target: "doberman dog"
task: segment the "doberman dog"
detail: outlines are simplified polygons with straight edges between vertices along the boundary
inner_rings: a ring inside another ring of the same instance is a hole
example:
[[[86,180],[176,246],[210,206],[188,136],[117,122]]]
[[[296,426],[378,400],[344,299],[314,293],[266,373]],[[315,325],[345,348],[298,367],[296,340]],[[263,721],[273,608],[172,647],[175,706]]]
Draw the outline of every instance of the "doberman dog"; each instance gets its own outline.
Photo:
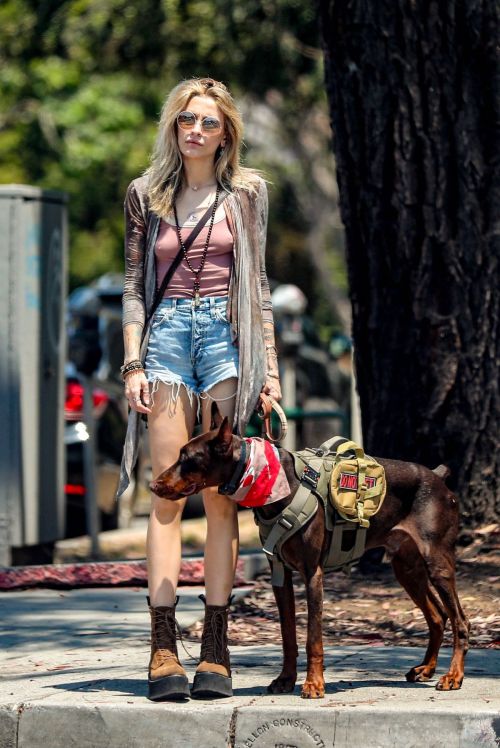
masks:
[[[423,662],[406,673],[406,680],[412,682],[428,681],[434,674],[446,623],[450,619],[453,635],[453,652],[449,671],[439,679],[436,688],[443,691],[460,689],[464,675],[464,660],[468,647],[469,624],[456,592],[454,548],[458,532],[458,501],[443,481],[450,472],[442,464],[433,471],[416,463],[376,458],[386,471],[387,494],[380,511],[372,517],[367,535],[366,549],[384,546],[391,560],[396,578],[422,612],[429,628],[429,641]],[[297,645],[294,595],[291,568],[299,573],[306,587],[308,616],[307,631],[307,676],[301,691],[302,698],[320,698],[324,696],[322,621],[323,591],[322,559],[328,546],[330,532],[326,529],[324,512],[320,501],[319,507],[309,523],[283,543],[281,554],[286,565],[284,587],[273,587],[280,618],[283,652],[282,672],[268,687],[268,693],[292,693],[297,679]],[[190,440],[180,451],[179,460],[149,485],[155,494],[169,500],[176,500],[210,486],[218,486],[227,482],[233,473],[240,457],[242,439],[233,434],[227,418],[223,419],[213,403],[211,430]],[[288,497],[259,508],[259,512],[267,519],[277,516],[292,499],[299,485],[292,454],[280,447],[278,452],[292,491]]]

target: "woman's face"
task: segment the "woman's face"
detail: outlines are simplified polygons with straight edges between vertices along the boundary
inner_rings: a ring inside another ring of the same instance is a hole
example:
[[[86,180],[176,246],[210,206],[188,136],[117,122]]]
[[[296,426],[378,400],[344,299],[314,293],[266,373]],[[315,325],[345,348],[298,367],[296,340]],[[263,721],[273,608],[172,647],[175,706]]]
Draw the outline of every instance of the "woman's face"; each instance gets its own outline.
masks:
[[[186,106],[184,111],[192,112],[196,118],[193,125],[184,130],[178,123],[177,128],[178,145],[183,158],[191,158],[195,159],[213,157],[220,144],[225,143],[224,116],[213,99],[208,96],[194,96]],[[203,127],[203,119],[206,117],[218,119],[221,128],[214,130],[210,130]]]

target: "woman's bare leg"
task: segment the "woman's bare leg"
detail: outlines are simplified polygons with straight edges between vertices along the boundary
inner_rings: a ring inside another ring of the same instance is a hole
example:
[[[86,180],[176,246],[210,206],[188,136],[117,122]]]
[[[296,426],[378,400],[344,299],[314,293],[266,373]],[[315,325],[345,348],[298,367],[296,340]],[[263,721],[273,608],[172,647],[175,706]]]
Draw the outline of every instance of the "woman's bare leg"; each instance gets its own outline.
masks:
[[[147,535],[148,582],[151,606],[170,606],[174,604],[181,561],[181,518],[186,499],[175,501],[168,501],[152,494],[150,516]],[[197,403],[195,398],[190,404],[185,387],[181,386],[174,413],[169,412],[167,404],[172,398],[172,386],[161,383],[155,395],[152,413],[148,418],[148,428],[153,477],[157,477],[161,472],[176,461],[181,447],[191,438],[194,426]]]
[[[203,491],[204,506],[207,519],[207,534],[204,561],[206,597],[208,605],[226,605],[232,589],[239,547],[237,508],[235,502],[226,496],[219,494],[215,487]],[[202,398],[202,423],[204,431],[208,431],[210,427],[212,401],[216,399],[222,416],[228,416],[231,423],[234,415],[235,397],[229,397],[236,392],[237,382],[236,378],[231,378],[216,385],[209,391],[210,397]]]

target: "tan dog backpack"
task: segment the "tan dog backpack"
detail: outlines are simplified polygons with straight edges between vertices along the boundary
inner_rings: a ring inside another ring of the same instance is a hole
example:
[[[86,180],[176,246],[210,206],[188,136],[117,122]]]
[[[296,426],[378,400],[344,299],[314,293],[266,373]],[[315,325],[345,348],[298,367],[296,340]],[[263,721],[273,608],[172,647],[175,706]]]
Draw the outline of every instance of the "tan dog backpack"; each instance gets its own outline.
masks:
[[[372,458],[366,455],[361,447],[354,442],[348,440],[337,447],[335,459],[332,469],[329,486],[329,499],[342,518],[354,522],[358,522],[361,527],[369,527],[369,519],[379,511],[386,494],[386,484],[384,468]]]

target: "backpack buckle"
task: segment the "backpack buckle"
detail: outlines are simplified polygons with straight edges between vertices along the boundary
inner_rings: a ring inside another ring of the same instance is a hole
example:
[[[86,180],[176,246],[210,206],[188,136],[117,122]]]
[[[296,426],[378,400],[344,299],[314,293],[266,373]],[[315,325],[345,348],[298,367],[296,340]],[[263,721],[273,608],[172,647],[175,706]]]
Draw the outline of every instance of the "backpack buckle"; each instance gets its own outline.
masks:
[[[291,529],[293,527],[293,523],[284,517],[280,517],[280,518],[277,523],[287,530]]]

